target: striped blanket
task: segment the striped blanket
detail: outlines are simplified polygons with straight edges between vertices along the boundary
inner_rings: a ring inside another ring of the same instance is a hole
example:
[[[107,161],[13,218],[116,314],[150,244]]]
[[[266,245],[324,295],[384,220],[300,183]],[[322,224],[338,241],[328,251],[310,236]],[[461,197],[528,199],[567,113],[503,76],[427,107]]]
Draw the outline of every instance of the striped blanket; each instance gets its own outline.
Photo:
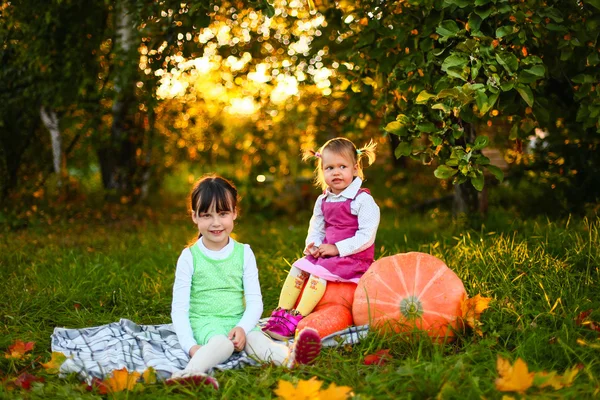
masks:
[[[80,378],[90,384],[93,378],[103,379],[111,374],[113,370],[125,368],[130,372],[137,371],[141,373],[151,366],[155,370],[158,378],[162,380],[169,378],[173,372],[185,368],[190,358],[181,348],[175,332],[171,324],[155,325],[139,325],[127,319],[121,319],[121,321],[100,326],[77,329],[56,328],[51,336],[51,347],[53,352],[62,352],[67,358],[60,368],[61,377],[75,372]],[[334,346],[357,343],[368,333],[368,325],[346,329],[323,338],[323,346]],[[251,365],[258,365],[257,361],[251,358],[244,352],[238,352],[211,371],[233,369]],[[267,319],[262,319],[261,324],[265,323]]]

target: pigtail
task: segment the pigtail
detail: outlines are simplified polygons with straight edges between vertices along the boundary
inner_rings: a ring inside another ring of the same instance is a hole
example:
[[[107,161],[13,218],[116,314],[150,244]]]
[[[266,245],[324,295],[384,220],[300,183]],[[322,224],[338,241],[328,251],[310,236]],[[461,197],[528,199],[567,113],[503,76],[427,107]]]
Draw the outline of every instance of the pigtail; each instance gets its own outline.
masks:
[[[367,160],[367,167],[373,164],[376,158],[376,150],[377,144],[371,139],[368,144],[367,144],[361,148],[357,149],[357,163],[362,166],[362,161],[365,157]]]
[[[310,161],[311,159],[316,158],[320,160],[320,154],[319,152],[314,150],[315,149],[306,149],[308,150],[303,150],[302,155],[302,161],[307,162],[305,161]]]

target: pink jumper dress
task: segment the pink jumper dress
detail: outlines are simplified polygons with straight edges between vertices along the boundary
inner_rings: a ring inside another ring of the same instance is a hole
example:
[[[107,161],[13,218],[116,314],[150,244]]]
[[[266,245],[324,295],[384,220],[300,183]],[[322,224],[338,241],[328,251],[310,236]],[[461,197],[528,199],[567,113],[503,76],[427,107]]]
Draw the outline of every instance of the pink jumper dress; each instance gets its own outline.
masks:
[[[316,258],[308,255],[296,261],[293,266],[328,281],[341,282],[352,282],[356,283],[374,261],[374,243],[365,250],[343,257],[337,256],[322,258]],[[333,244],[354,236],[358,229],[358,217],[351,213],[351,203],[354,199],[348,199],[342,202],[327,202],[323,200],[321,206],[325,222],[325,238],[322,244]],[[363,192],[370,193],[368,189],[363,188],[358,191],[357,196]]]

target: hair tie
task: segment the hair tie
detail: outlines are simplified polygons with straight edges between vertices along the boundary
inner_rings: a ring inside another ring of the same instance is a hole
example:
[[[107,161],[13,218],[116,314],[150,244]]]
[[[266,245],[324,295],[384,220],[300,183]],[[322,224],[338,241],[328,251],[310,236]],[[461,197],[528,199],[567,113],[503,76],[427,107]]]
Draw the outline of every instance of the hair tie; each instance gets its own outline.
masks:
[[[318,158],[321,158],[321,154],[319,152],[315,152],[314,156]]]
[[[361,155],[364,153],[359,149],[357,149],[356,152],[356,154],[360,156]]]

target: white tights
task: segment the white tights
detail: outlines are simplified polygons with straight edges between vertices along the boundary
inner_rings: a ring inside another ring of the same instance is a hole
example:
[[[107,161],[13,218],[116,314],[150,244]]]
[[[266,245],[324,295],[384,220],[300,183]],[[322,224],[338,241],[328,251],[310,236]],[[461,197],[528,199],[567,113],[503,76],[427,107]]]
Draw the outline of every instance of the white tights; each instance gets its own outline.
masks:
[[[195,353],[184,370],[173,373],[172,379],[182,378],[197,375],[204,375],[212,368],[225,361],[233,354],[234,350],[233,342],[224,335],[212,336],[205,345],[200,347]],[[288,365],[289,361],[290,350],[288,346],[275,342],[269,337],[261,331],[250,331],[246,337],[246,341],[245,350],[249,356],[254,356],[259,360],[265,362],[272,362],[276,365]]]

